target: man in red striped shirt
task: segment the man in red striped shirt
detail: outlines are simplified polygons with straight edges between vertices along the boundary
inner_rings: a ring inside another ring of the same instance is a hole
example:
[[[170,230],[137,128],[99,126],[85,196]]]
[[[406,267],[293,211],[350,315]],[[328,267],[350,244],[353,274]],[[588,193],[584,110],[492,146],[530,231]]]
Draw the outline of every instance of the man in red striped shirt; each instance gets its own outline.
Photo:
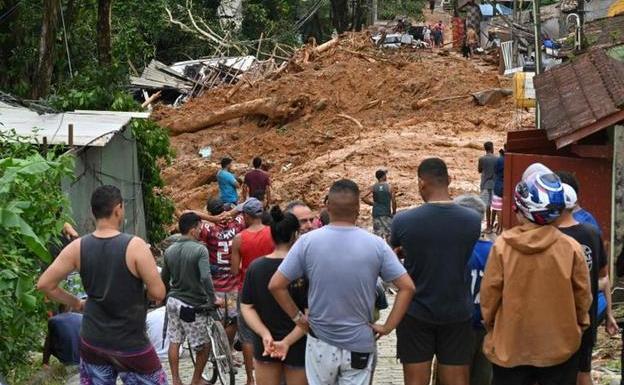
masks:
[[[216,297],[223,300],[225,310],[227,314],[225,328],[231,344],[237,331],[237,319],[238,315],[237,306],[239,279],[238,275],[233,275],[231,271],[231,261],[232,241],[236,235],[246,228],[242,214],[219,223],[204,222],[198,239],[205,244],[209,252],[212,279],[215,290]],[[210,198],[207,203],[207,211],[213,216],[219,216],[224,210],[224,204],[220,198]]]

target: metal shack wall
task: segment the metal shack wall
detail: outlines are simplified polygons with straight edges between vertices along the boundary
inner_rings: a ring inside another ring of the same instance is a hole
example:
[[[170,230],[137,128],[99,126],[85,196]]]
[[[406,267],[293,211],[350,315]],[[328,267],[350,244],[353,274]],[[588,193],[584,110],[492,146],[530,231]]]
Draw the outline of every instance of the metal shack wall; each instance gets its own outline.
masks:
[[[520,180],[525,169],[531,164],[537,162],[542,163],[554,171],[563,170],[574,172],[580,181],[580,204],[594,215],[601,226],[605,239],[609,239],[611,229],[612,159],[580,158],[534,154],[505,153],[503,224],[505,228],[510,228],[516,223],[515,214],[512,209],[512,194],[516,185]]]
[[[104,147],[84,147],[79,150],[76,156],[75,178],[73,182],[68,181],[64,182],[64,190],[68,192],[73,212],[73,216],[80,234],[84,234],[94,230],[95,224],[90,207],[90,197],[95,188],[102,185],[110,184],[116,186],[120,189],[124,199],[125,215],[125,221],[122,231],[146,238],[146,228],[141,179],[138,166],[136,141],[129,129],[119,131]]]

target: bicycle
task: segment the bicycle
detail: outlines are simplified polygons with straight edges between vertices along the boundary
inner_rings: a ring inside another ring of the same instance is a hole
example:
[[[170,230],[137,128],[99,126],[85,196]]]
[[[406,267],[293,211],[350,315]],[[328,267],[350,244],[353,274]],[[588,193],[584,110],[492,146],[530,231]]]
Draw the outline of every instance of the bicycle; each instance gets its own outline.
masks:
[[[204,370],[203,379],[212,384],[216,384],[217,378],[222,385],[235,385],[235,375],[236,373],[228,338],[221,321],[221,316],[219,312],[214,310],[209,312],[209,319],[208,332],[210,340],[210,351],[208,360],[211,364],[210,370],[207,365]],[[190,342],[187,342],[192,363],[194,366],[196,362],[193,350],[190,345]],[[208,372],[212,369],[212,373]]]

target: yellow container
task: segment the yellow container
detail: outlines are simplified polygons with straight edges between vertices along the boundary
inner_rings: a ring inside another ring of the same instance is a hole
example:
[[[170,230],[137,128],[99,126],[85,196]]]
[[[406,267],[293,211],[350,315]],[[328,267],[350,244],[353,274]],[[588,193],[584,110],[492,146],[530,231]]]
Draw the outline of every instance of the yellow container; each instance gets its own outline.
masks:
[[[535,90],[533,84],[533,80],[534,72],[516,72],[513,77],[513,96],[516,108],[534,108],[536,104],[535,95]]]

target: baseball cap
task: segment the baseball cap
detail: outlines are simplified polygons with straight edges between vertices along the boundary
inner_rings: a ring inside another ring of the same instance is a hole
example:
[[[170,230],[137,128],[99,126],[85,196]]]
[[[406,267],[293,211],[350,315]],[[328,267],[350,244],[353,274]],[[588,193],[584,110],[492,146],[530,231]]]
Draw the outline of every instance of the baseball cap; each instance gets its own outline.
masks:
[[[247,199],[246,201],[236,206],[236,210],[243,213],[247,214],[253,217],[259,217],[264,211],[262,202],[257,199],[252,197]]]
[[[564,194],[565,204],[566,209],[572,209],[576,207],[578,198],[576,192],[570,185],[563,183],[562,184]]]

